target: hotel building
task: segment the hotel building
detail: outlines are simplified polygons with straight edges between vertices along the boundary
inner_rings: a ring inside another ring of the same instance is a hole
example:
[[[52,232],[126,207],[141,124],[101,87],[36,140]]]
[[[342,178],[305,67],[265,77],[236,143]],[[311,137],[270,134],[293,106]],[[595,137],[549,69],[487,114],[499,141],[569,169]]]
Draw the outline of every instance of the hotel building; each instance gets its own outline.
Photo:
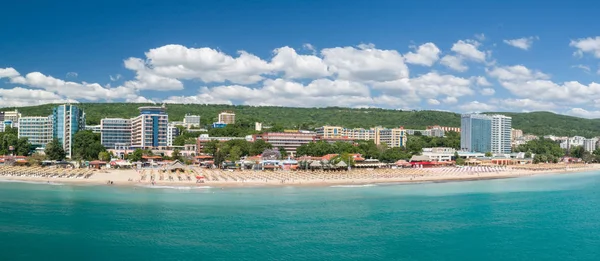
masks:
[[[512,118],[507,116],[501,115],[492,115],[491,130],[491,136],[492,134],[491,143],[491,152],[493,153],[504,154],[511,153]]]
[[[183,122],[188,129],[192,127],[200,127],[201,125],[200,120],[200,116],[198,115],[185,114]]]
[[[235,122],[235,113],[234,113],[231,111],[222,111],[218,116],[218,123],[229,124],[234,124]]]
[[[253,137],[254,136],[250,135],[243,137],[210,137],[209,134],[201,134],[197,139],[196,150],[197,148],[197,154],[199,155],[203,153],[204,145],[205,144],[211,141],[215,140],[221,142],[226,142],[232,140],[245,140],[251,142],[253,141]]]
[[[94,133],[101,133],[101,125],[86,125],[85,128],[85,130],[88,130],[93,132]]]
[[[471,152],[478,152],[482,153],[491,152],[492,126],[492,119],[490,116],[479,114],[465,114],[461,116],[461,150]]]
[[[164,105],[160,107],[154,106],[140,107],[140,116],[131,119],[132,130],[131,135],[131,146],[135,148],[148,148],[153,149],[167,146],[168,116],[165,109]]]
[[[435,125],[433,126],[429,126],[428,125],[427,130],[435,129],[439,129],[445,131],[443,132],[447,132],[451,131],[459,133],[461,132],[461,128],[459,127],[451,127]]]
[[[170,124],[169,125],[167,129],[167,146],[173,146],[173,143],[176,137],[177,138],[179,135],[179,128],[176,127],[176,125]]]
[[[28,138],[28,141],[34,146],[45,148],[48,143],[52,141],[53,137],[53,132],[52,115],[47,117],[20,117],[19,119],[18,138]]]
[[[311,142],[315,142],[317,139],[317,134],[313,132],[273,132],[269,133],[258,134],[253,136],[253,141],[259,140],[263,140],[268,143],[269,143],[275,148],[283,147],[291,156],[295,156],[298,147]]]
[[[101,120],[100,128],[101,130],[101,143],[104,147],[112,149],[121,148],[127,148],[131,146],[132,128],[131,119],[115,118],[106,118]]]
[[[398,128],[390,129],[379,127],[368,129],[359,128],[349,129],[337,126],[325,126],[317,128],[316,132],[319,139],[338,139],[343,138],[353,140],[373,140],[375,144],[385,143],[390,147],[401,147],[405,146],[407,137],[406,132],[403,128]]]
[[[72,152],[73,136],[80,130],[85,129],[85,113],[81,109],[73,105],[68,104],[64,105],[61,105],[53,109],[52,121],[53,131],[53,137],[57,138],[62,145],[65,152],[67,158],[71,158]]]
[[[18,127],[18,122],[21,115],[17,110],[13,111],[0,111],[0,132],[4,132],[6,127]]]

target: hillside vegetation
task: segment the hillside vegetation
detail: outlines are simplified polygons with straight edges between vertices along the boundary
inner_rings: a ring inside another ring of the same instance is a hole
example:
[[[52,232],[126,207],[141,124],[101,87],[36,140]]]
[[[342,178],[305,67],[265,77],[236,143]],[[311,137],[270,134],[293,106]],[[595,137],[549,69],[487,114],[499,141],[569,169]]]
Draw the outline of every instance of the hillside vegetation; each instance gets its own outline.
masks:
[[[236,121],[247,122],[259,121],[267,125],[276,125],[292,129],[309,129],[325,125],[338,125],[351,128],[358,127],[370,128],[375,126],[415,128],[420,129],[433,125],[460,127],[460,115],[456,113],[439,111],[404,111],[372,108],[364,109],[356,109],[335,107],[321,108],[260,107],[248,106],[181,104],[167,104],[167,109],[170,121],[181,121],[186,113],[200,115],[203,124],[209,124],[217,120],[217,114],[224,110],[233,110],[236,114]],[[517,113],[498,113],[513,117],[513,128],[522,129],[526,134],[545,135],[573,136],[577,135],[589,137],[600,136],[600,120],[594,119],[586,119],[545,112]],[[151,104],[113,103],[84,103],[76,104],[85,110],[87,118],[87,123],[91,125],[99,124],[101,118],[108,117],[118,117],[127,118],[134,117],[139,114],[138,107]],[[48,104],[44,105],[14,108],[3,108],[4,111],[17,109],[25,116],[43,116],[50,115],[55,105]]]

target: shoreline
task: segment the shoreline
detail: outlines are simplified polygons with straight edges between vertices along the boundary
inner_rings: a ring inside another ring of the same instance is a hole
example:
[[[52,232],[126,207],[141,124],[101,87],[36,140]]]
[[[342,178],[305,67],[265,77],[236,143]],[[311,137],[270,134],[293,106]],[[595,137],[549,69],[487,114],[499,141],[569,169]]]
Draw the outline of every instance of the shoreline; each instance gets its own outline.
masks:
[[[234,176],[233,180],[221,181],[208,181],[197,184],[195,180],[173,181],[160,180],[153,183],[149,180],[139,180],[140,174],[134,170],[108,170],[98,171],[88,179],[76,178],[59,178],[16,176],[0,176],[0,182],[30,183],[37,184],[85,186],[102,186],[185,189],[230,188],[263,188],[286,187],[329,187],[334,186],[343,187],[388,185],[406,185],[418,183],[440,183],[504,179],[548,175],[560,175],[600,170],[600,164],[587,164],[568,169],[564,167],[560,168],[553,166],[554,168],[535,170],[514,168],[509,168],[498,171],[488,172],[468,171],[456,173],[451,172],[461,168],[413,169],[392,169],[364,171],[358,170],[336,173],[317,173],[324,175],[314,178],[314,173],[262,172],[258,173],[239,171],[235,173],[231,172],[211,170],[205,171],[205,175],[223,175],[227,177]],[[234,177],[246,177],[251,174],[261,176],[261,180],[238,180]],[[286,179],[282,177],[287,174],[295,178],[300,177],[304,179]],[[328,175],[337,177],[324,178]],[[113,184],[106,183],[113,180]],[[389,175],[391,177],[378,177]]]

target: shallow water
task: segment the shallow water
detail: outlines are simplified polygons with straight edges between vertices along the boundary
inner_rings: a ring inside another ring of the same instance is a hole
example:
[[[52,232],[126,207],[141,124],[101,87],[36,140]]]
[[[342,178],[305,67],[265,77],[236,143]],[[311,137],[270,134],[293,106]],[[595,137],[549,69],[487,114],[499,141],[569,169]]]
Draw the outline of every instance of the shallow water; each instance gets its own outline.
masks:
[[[600,172],[494,180],[440,183],[403,184],[379,184],[362,186],[254,188],[196,188],[97,187],[0,182],[0,260],[600,260]]]

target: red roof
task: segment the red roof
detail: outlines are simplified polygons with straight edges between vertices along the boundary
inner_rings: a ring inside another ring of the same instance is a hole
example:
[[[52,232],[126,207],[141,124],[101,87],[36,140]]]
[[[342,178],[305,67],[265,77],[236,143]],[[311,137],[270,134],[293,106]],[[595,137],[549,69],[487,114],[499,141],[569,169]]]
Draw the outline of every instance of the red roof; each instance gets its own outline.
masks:
[[[160,156],[142,156],[142,159],[162,159],[162,157]]]
[[[90,165],[102,165],[107,163],[108,162],[96,160],[94,161],[89,162]]]
[[[212,159],[213,157],[214,156],[206,155],[201,155],[199,156],[194,157],[197,159]]]
[[[324,160],[331,160],[331,159],[336,157],[340,154],[329,154],[325,155],[321,158]]]

